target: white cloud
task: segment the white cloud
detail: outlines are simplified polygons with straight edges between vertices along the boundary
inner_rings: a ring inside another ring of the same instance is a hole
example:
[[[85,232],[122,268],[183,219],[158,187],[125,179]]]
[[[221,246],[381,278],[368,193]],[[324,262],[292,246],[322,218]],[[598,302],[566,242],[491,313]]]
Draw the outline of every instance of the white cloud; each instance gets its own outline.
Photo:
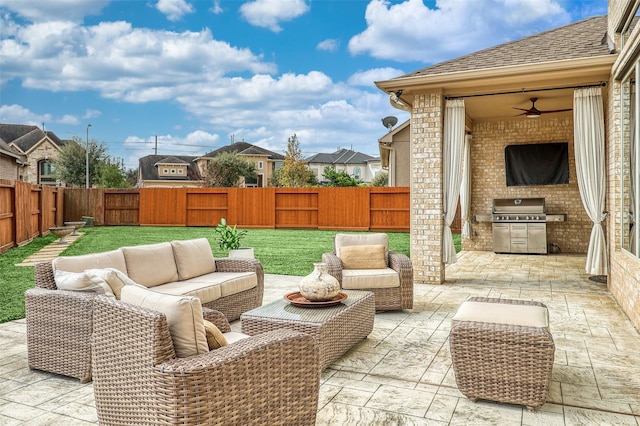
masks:
[[[558,0],[490,0],[480,1],[458,0],[438,0],[433,9],[424,4],[422,0],[408,0],[398,4],[392,4],[385,0],[372,0],[367,7],[365,15],[367,28],[349,41],[349,49],[352,54],[367,54],[379,59],[399,61],[418,61],[428,63],[435,63],[538,32],[537,26],[547,28],[568,24],[571,20],[569,13],[563,9]]]
[[[220,4],[220,0],[214,0],[213,5],[210,10],[211,13],[218,14],[223,13],[223,10]]]
[[[264,61],[248,49],[234,47],[225,42],[215,40],[209,30],[176,32],[132,28],[131,24],[121,21],[102,23],[96,26],[82,27],[70,22],[42,23],[23,26],[16,29],[14,37],[0,40],[0,66],[3,70],[0,79],[5,82],[14,78],[23,79],[23,87],[53,91],[75,91],[88,90],[97,91],[107,98],[138,102],[171,99],[180,94],[181,88],[191,84],[209,84],[228,73],[270,73],[275,72],[275,65]]]
[[[49,0],[0,0],[0,13],[4,8],[24,18],[26,18],[34,22],[45,21],[81,21],[86,15],[97,15],[111,0],[57,0],[53,1]]]
[[[339,41],[335,39],[326,39],[319,43],[318,44],[316,48],[321,51],[325,51],[334,52],[338,50],[339,45]]]
[[[92,109],[88,109],[84,112],[86,113],[83,115],[83,119],[96,118],[102,115],[102,114],[100,111]]]
[[[382,68],[371,69],[363,71],[359,71],[350,76],[348,80],[348,84],[355,86],[369,86],[373,87],[375,81],[387,80],[405,74],[402,70],[390,67]]]
[[[171,21],[177,21],[181,19],[185,14],[193,13],[194,11],[193,7],[188,3],[184,0],[158,0],[156,7],[161,13],[165,14],[167,18]]]
[[[16,124],[41,125],[44,123],[51,122],[52,118],[51,114],[38,114],[33,112],[28,109],[16,104],[10,105],[0,105],[0,123]]]
[[[56,121],[57,123],[71,125],[77,125],[81,122],[79,118],[75,116],[69,114],[65,114],[62,118]]]
[[[274,32],[280,32],[282,29],[278,23],[292,20],[308,12],[309,7],[304,0],[290,0],[286,1],[278,0],[255,0],[243,4],[240,8],[240,12],[246,21],[255,26],[267,28]]]

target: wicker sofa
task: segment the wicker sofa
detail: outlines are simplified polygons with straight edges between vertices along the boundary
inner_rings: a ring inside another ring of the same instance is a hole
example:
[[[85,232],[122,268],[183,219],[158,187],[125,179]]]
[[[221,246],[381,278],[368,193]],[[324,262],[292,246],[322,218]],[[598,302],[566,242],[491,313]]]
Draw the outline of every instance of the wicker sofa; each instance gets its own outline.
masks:
[[[213,259],[208,241],[203,238],[195,240],[178,241],[121,248],[117,250],[80,256],[58,257],[54,261],[35,264],[35,288],[27,290],[25,294],[25,304],[27,327],[28,361],[31,368],[77,378],[84,382],[91,380],[91,368],[90,339],[93,327],[93,302],[98,293],[87,291],[71,291],[58,289],[55,277],[56,271],[79,273],[83,271],[110,268],[126,273],[129,278],[153,291],[166,294],[196,296],[201,300],[202,306],[222,312],[228,320],[238,319],[243,312],[262,305],[264,286],[264,274],[260,262],[254,259],[232,258]],[[212,268],[214,272],[194,275]],[[117,299],[120,293],[114,287],[114,293]]]
[[[93,386],[99,423],[103,425],[179,424],[188,425],[315,425],[319,386],[319,352],[317,343],[310,335],[286,329],[277,330],[250,337],[209,352],[184,358],[176,358],[167,319],[164,314],[100,295],[94,302],[94,331],[92,339]],[[203,307],[203,317],[216,324],[222,332],[230,331],[229,324],[223,316]]]

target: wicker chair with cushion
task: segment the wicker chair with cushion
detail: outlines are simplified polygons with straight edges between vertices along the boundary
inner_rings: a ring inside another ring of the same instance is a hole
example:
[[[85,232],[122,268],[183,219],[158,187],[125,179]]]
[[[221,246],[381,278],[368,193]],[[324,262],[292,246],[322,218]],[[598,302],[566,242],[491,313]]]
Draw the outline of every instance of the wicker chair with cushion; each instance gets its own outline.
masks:
[[[375,301],[376,311],[400,310],[413,308],[413,270],[411,260],[403,254],[389,250],[388,235],[384,233],[368,233],[364,234],[336,234],[334,238],[334,251],[330,253],[323,253],[322,260],[327,266],[327,272],[336,278],[344,289],[372,291],[375,295]]]
[[[165,424],[204,425],[311,425],[315,424],[319,387],[318,346],[311,336],[290,330],[283,329],[246,338],[210,351],[182,358],[176,356],[174,331],[168,321],[168,316],[158,311],[98,295],[94,303],[94,332],[92,338],[93,385],[98,418],[100,425]],[[223,316],[203,307],[205,318],[216,324],[221,331],[230,331],[229,324]]]

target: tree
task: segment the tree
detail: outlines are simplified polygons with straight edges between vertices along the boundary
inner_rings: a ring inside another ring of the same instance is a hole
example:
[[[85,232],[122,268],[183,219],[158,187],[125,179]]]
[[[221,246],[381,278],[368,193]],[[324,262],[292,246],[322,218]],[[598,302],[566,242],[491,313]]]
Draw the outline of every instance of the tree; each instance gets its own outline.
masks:
[[[377,174],[374,178],[371,183],[371,186],[376,187],[384,187],[388,186],[388,173],[384,172]]]
[[[238,187],[241,183],[241,178],[250,179],[257,179],[256,165],[234,152],[226,152],[218,155],[211,160],[207,165],[205,171],[205,182],[207,187]]]
[[[301,187],[317,185],[317,178],[313,172],[309,169],[304,161],[297,136],[295,133],[288,140],[287,149],[283,166],[274,173],[273,179],[279,186],[288,187]]]
[[[84,187],[86,183],[86,144],[79,136],[74,136],[72,141],[66,143],[61,149],[56,159],[53,160],[55,167],[56,178],[66,184],[69,185]],[[108,157],[106,154],[107,148],[101,143],[99,143],[94,140],[89,142],[89,178],[90,186],[99,182],[99,172],[101,165]]]
[[[136,169],[127,169],[125,173],[125,178],[130,187],[136,187],[138,180],[138,176],[139,172],[138,168],[134,168]]]
[[[324,168],[323,175],[326,179],[328,181],[327,186],[334,187],[349,187],[358,186],[364,182],[354,178],[344,171],[337,172],[334,166],[328,166]]]
[[[100,165],[98,172],[98,186],[104,188],[126,188],[131,186],[126,179],[124,167],[121,161],[120,161],[107,157]]]

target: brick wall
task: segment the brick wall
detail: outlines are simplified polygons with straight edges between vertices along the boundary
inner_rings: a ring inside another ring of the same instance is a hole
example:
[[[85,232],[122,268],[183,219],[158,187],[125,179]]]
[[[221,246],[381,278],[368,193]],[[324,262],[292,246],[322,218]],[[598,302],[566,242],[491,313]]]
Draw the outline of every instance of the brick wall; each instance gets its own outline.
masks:
[[[442,209],[442,129],[443,101],[440,93],[429,93],[414,96],[411,128],[412,134],[411,147],[411,256],[414,269],[414,283],[440,284],[444,279],[444,268],[442,262],[442,247],[441,238],[443,226]]]
[[[547,241],[557,243],[563,253],[586,253],[593,223],[587,215],[582,203],[576,179],[574,150],[573,145],[573,119],[571,113],[563,114],[544,115],[536,119],[527,119],[521,118],[503,121],[474,122],[472,129],[472,174],[471,215],[491,213],[493,198],[545,197],[547,213],[567,213],[567,221],[563,223],[549,223],[547,227]],[[563,185],[507,187],[505,181],[504,150],[507,145],[540,143],[545,142],[569,142],[570,184]],[[474,235],[473,239],[463,239],[463,250],[492,251],[492,232],[491,223],[478,223],[473,225]]]
[[[39,176],[38,169],[39,162],[46,159],[50,160],[57,157],[59,150],[54,144],[47,139],[46,139],[41,143],[32,151],[28,153],[28,166],[24,178],[26,182],[37,185]]]
[[[13,181],[17,179],[18,173],[18,167],[15,158],[2,155],[0,155],[0,179],[4,179],[6,180]]]

